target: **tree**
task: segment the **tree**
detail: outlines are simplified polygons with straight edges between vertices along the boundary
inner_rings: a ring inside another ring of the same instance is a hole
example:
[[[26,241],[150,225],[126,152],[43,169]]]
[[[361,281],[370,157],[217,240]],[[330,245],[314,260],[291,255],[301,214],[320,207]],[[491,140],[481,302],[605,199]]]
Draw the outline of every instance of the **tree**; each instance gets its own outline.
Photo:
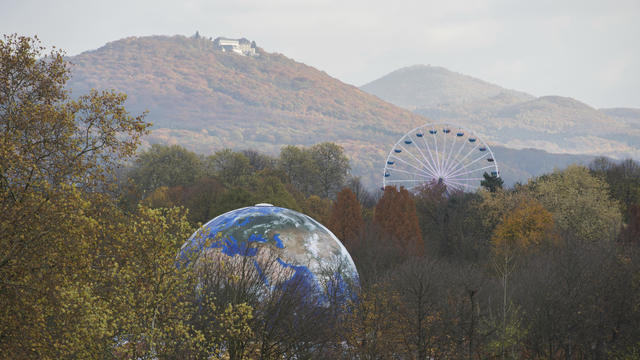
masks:
[[[136,160],[129,176],[140,190],[144,192],[151,192],[160,187],[165,187],[186,186],[190,185],[203,175],[201,161],[197,155],[178,145],[173,145],[169,146],[157,144],[153,144],[148,150],[141,153]]]
[[[189,210],[188,217],[192,223],[204,223],[210,220],[217,215],[213,211],[218,200],[227,189],[217,178],[207,177],[198,180],[190,186],[185,188],[181,195],[179,204],[185,207]]]
[[[250,166],[257,171],[261,171],[267,169],[274,169],[276,166],[277,160],[270,156],[261,153],[255,150],[245,150],[241,152],[249,161]]]
[[[331,210],[332,206],[331,200],[321,198],[315,195],[312,195],[303,201],[302,205],[302,209],[305,214],[313,218],[322,224],[329,224],[331,214]]]
[[[348,188],[343,188],[337,195],[337,199],[332,208],[331,215],[328,225],[329,229],[340,239],[348,250],[350,250],[357,246],[357,240],[364,224],[360,204],[357,200],[355,194]]]
[[[247,188],[251,193],[255,201],[254,203],[270,203],[277,206],[284,207],[296,210],[300,210],[299,206],[292,194],[287,191],[286,187],[277,177],[261,173],[258,173],[249,179]]]
[[[102,284],[92,265],[102,254],[95,245],[95,217],[100,215],[98,204],[109,199],[106,193],[112,187],[108,182],[119,162],[132,155],[149,125],[143,122],[143,116],[131,117],[122,106],[127,96],[113,92],[92,92],[72,101],[64,88],[69,73],[62,52],[54,50],[45,57],[37,39],[10,35],[0,41],[0,199],[0,312],[3,320],[0,326],[0,352],[19,358],[50,358],[89,357],[105,348],[111,334],[109,306],[99,292]]]
[[[486,171],[483,175],[483,179],[484,178],[481,182],[481,186],[485,188],[491,192],[495,192],[498,190],[496,189],[501,189],[503,185],[503,181],[502,178],[501,178],[496,175],[489,175]]]
[[[360,177],[353,177],[347,181],[347,187],[354,193],[357,200],[363,208],[372,208],[376,205],[376,200],[372,194],[368,191],[362,183]]]
[[[193,317],[200,305],[197,298],[197,275],[189,268],[176,266],[176,255],[193,230],[183,210],[179,208],[153,210],[140,206],[134,214],[125,214],[114,208],[111,217],[98,220],[99,243],[103,250],[102,256],[93,263],[102,277],[100,295],[107,299],[113,331],[109,338],[120,340],[115,344],[110,344],[117,356],[128,359],[149,358],[187,358],[196,354],[205,347],[203,334],[193,326]],[[230,321],[234,314],[228,312],[221,321]]]
[[[477,205],[479,198],[477,194],[458,191],[447,191],[445,184],[431,183],[419,188],[414,196],[418,218],[427,250],[445,257],[467,259],[476,261],[488,254],[488,242],[489,236],[486,235],[481,222],[482,217]]]
[[[576,235],[576,240],[585,242],[608,241],[618,238],[622,221],[619,203],[610,198],[608,185],[603,181],[591,175],[586,168],[579,166],[571,166],[564,170],[541,176],[528,184],[526,191],[552,213],[556,224],[559,231]]]
[[[326,143],[316,144],[310,148],[311,157],[313,161],[320,187],[316,190],[316,194],[328,198],[334,198],[337,192],[343,187],[350,168],[348,158],[344,155],[344,151],[342,147],[334,143],[324,142]]]
[[[617,163],[603,157],[594,159],[590,166],[590,171],[608,183],[611,196],[623,205],[622,210],[624,212],[628,206],[633,204],[640,205],[640,163],[631,159],[627,159]]]
[[[507,317],[508,305],[507,296],[508,292],[507,288],[509,277],[514,270],[516,257],[520,254],[532,247],[539,245],[548,237],[553,225],[553,216],[540,203],[534,200],[523,201],[515,210],[504,217],[502,222],[496,227],[492,241],[493,249],[495,257],[495,267],[502,279],[503,290],[502,319],[502,346],[501,350],[503,358],[505,357],[505,346],[507,335]]]
[[[623,242],[630,243],[640,244],[640,205],[634,205],[629,205],[627,212],[627,224],[623,229],[621,233],[620,238]]]
[[[408,191],[403,186],[399,190],[393,186],[387,186],[382,197],[378,202],[375,209],[374,220],[382,229],[395,238],[396,244],[394,244],[408,253],[419,256],[424,254],[424,247],[416,213],[416,209],[414,201]]]
[[[300,148],[293,146],[286,146],[281,149],[278,168],[287,176],[290,183],[299,191],[306,195],[316,195],[327,198],[333,198],[337,192],[344,185],[349,169],[349,163],[348,158],[344,155],[342,147],[329,142],[315,145],[309,148]]]
[[[398,328],[396,319],[399,302],[398,297],[387,283],[381,282],[363,289],[359,295],[358,301],[351,304],[353,310],[348,312],[343,327],[343,335],[346,345],[346,350],[351,358],[372,360],[383,359],[392,359],[402,346],[402,334]]]
[[[619,238],[624,242],[637,242],[640,237],[640,204],[640,164],[636,161],[629,159],[616,163],[606,158],[602,157],[594,160],[590,165],[591,172],[598,177],[606,181],[609,186],[611,196],[620,203],[625,224]]]
[[[249,159],[241,153],[232,151],[231,149],[223,149],[206,158],[206,171],[209,176],[214,176],[221,180],[225,184],[234,186],[242,184],[246,177],[252,174],[254,170],[250,164]]]
[[[395,269],[391,276],[394,292],[399,300],[397,310],[397,324],[398,330],[401,334],[405,358],[419,359],[424,360],[433,358],[446,357],[447,350],[449,341],[442,330],[442,315],[439,304],[444,295],[441,291],[444,287],[439,285],[444,276],[440,262],[424,258],[410,260]]]
[[[575,241],[566,241],[563,245],[534,255],[514,273],[512,284],[512,299],[521,306],[522,321],[527,328],[522,343],[531,358],[590,358],[594,359],[617,358],[633,358],[632,353],[637,353],[637,340],[640,333],[637,326],[640,314],[637,304],[640,284],[637,280],[638,252],[628,248],[620,249],[615,243],[599,243],[586,245]]]
[[[316,170],[312,159],[308,150],[289,145],[281,149],[278,163],[278,167],[286,176],[289,183],[297,190],[308,196],[313,194],[317,195],[315,191],[318,187],[318,179],[316,175]]]

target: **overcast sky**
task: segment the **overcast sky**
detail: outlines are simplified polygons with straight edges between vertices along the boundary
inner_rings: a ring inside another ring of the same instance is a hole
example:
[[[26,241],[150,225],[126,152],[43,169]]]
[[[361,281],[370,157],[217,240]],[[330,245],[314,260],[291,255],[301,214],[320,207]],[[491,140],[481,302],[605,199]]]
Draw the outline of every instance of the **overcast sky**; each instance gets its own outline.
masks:
[[[344,82],[360,86],[401,67],[417,64],[437,65],[509,88],[525,91],[537,96],[548,95],[570,96],[596,107],[640,107],[640,0],[533,0],[527,1],[505,0],[383,0],[183,0],[126,0],[76,0],[70,1],[0,0],[0,33],[37,34],[46,45],[54,45],[74,55],[124,37],[158,34],[192,35],[197,30],[204,36],[247,37],[269,52],[277,52],[326,72]]]

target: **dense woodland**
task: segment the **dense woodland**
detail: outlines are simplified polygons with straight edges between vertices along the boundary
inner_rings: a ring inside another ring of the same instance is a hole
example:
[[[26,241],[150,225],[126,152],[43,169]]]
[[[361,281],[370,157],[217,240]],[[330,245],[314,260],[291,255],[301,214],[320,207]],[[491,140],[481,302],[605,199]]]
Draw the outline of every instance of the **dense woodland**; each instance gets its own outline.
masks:
[[[240,359],[640,359],[640,164],[635,160],[614,161],[601,157],[587,167],[571,166],[504,189],[498,179],[488,177],[476,193],[452,192],[438,184],[427,184],[414,193],[390,187],[372,192],[350,174],[350,162],[342,147],[332,143],[283,147],[276,158],[254,150],[222,150],[206,157],[177,146],[154,145],[143,150],[137,148],[149,127],[142,115],[131,115],[124,109],[125,94],[93,91],[74,100],[64,89],[69,67],[57,49],[46,55],[36,39],[9,36],[0,41],[0,341],[0,358],[15,359],[206,359],[217,358]],[[300,211],[327,225],[349,250],[361,277],[350,300],[319,307],[294,288],[259,295],[257,274],[245,271],[242,263],[208,264],[197,268],[176,266],[176,255],[187,238],[203,223],[224,212],[263,201]]]

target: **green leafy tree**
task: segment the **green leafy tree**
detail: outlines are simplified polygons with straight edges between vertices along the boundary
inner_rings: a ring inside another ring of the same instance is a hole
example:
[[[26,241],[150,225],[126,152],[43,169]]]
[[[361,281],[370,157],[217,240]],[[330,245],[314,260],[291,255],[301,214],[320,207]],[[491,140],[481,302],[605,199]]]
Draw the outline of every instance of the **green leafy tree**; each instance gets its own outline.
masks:
[[[228,189],[216,178],[207,177],[199,179],[192,185],[184,189],[180,197],[181,201],[180,204],[189,210],[188,216],[192,223],[204,223],[215,217],[214,209],[219,198]]]
[[[611,196],[620,203],[625,224],[619,238],[624,242],[636,243],[640,240],[640,235],[640,163],[631,159],[627,159],[618,163],[612,161],[606,158],[602,157],[594,160],[590,165],[591,172],[598,177],[606,181],[609,186]]]
[[[280,152],[278,163],[278,167],[286,176],[289,183],[297,190],[306,195],[313,195],[318,187],[318,179],[314,163],[307,149],[289,145],[282,148]]]
[[[183,186],[190,185],[203,175],[201,161],[197,155],[178,145],[173,145],[169,146],[157,144],[153,144],[150,148],[139,155],[136,160],[134,166],[129,175],[139,189],[144,192],[148,193],[162,186],[167,187]]]
[[[225,191],[217,197],[217,201],[213,205],[210,211],[212,215],[211,218],[232,210],[243,207],[256,205],[255,198],[251,192],[242,188],[232,188]]]
[[[326,143],[317,144],[309,148],[300,148],[293,146],[285,146],[281,150],[278,167],[287,177],[289,182],[299,191],[307,195],[317,195],[326,198],[334,198],[336,194],[345,184],[350,167],[348,158],[344,154],[343,148],[333,143],[325,142]]]
[[[608,183],[610,192],[613,198],[619,201],[623,206],[622,210],[625,211],[628,206],[633,204],[640,205],[640,163],[631,159],[627,159],[617,163],[603,157],[594,160],[590,165],[591,172],[603,179]]]
[[[618,237],[622,221],[619,203],[610,197],[609,190],[607,183],[593,176],[587,168],[579,166],[571,166],[564,170],[542,176],[531,182],[527,187],[527,192],[552,213],[558,230],[566,234],[573,234],[577,240],[588,242],[612,240]]]
[[[503,181],[502,178],[501,178],[496,175],[489,175],[486,171],[483,175],[484,180],[481,180],[481,186],[482,186],[491,192],[495,192],[499,189],[501,189],[503,185]]]
[[[270,203],[277,206],[288,208],[296,210],[301,210],[294,196],[288,191],[283,183],[277,177],[269,175],[262,175],[262,173],[258,173],[249,179],[247,188],[251,193],[255,203]]]
[[[245,150],[241,152],[249,161],[250,166],[257,171],[261,171],[267,169],[273,169],[276,167],[277,159],[267,155],[261,153],[255,150]]]
[[[230,149],[223,149],[206,158],[206,166],[208,175],[217,177],[219,179],[225,184],[234,186],[239,185],[250,175],[254,172],[254,168],[251,166],[250,161],[243,153],[235,152]]]
[[[309,149],[316,173],[319,187],[316,191],[316,194],[328,198],[334,198],[336,194],[345,184],[350,167],[348,158],[344,155],[344,151],[342,147],[334,143],[324,142],[326,143],[316,144]]]

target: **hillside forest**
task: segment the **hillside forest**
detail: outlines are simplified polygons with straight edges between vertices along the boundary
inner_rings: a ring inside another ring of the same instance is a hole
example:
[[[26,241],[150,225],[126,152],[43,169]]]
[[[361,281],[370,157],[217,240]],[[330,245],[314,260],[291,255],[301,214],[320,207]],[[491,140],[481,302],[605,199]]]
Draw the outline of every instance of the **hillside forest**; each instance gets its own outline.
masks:
[[[205,157],[178,145],[154,145],[142,151],[137,148],[150,129],[144,114],[131,114],[124,108],[126,94],[94,90],[73,99],[64,87],[71,73],[61,51],[46,52],[37,39],[12,35],[0,40],[0,323],[0,359],[566,359],[640,359],[640,163],[632,159],[616,162],[600,156],[587,166],[569,166],[508,187],[488,176],[476,193],[454,192],[438,184],[426,184],[415,193],[393,187],[369,192],[360,178],[351,176],[351,164],[343,148],[331,142],[282,147],[276,157],[253,149],[221,150]],[[176,255],[187,238],[205,222],[229,210],[264,202],[302,212],[328,226],[347,248],[359,270],[360,282],[353,285],[354,297],[322,307],[308,301],[293,287],[265,296],[256,291],[256,275],[225,263],[196,269],[176,266]]]
[[[509,185],[576,163],[586,165],[597,156],[638,157],[622,145],[618,135],[608,134],[603,137],[604,129],[613,129],[627,139],[628,144],[639,144],[633,112],[618,113],[629,120],[614,120],[583,104],[579,106],[542,101],[506,113],[491,121],[470,114],[486,114],[483,109],[466,105],[495,103],[496,97],[505,101],[513,97],[500,94],[507,90],[488,84],[478,87],[472,79],[461,80],[447,70],[435,77],[410,72],[397,81],[383,82],[379,86],[358,88],[330,76],[326,73],[280,54],[257,48],[257,56],[238,56],[216,50],[213,40],[200,36],[178,36],[131,37],[111,42],[97,49],[68,58],[71,76],[66,85],[74,98],[94,89],[113,89],[127,93],[127,109],[133,113],[149,112],[145,121],[152,123],[151,132],[143,138],[143,148],[154,143],[177,144],[197,153],[208,154],[226,148],[237,150],[256,149],[276,157],[282,147],[288,145],[310,146],[322,142],[332,142],[342,146],[350,159],[351,173],[358,176],[368,189],[377,189],[382,175],[381,165],[395,142],[409,130],[428,123],[447,122],[453,127],[465,126],[489,143],[499,161],[501,178]],[[423,96],[465,111],[456,116],[442,117],[435,112],[428,112],[429,119],[416,113],[418,103],[398,102],[380,87],[405,98],[427,93]],[[472,93],[485,94],[480,98],[469,99]],[[527,95],[514,97],[525,101],[534,97]],[[447,94],[442,99],[437,93]]]

